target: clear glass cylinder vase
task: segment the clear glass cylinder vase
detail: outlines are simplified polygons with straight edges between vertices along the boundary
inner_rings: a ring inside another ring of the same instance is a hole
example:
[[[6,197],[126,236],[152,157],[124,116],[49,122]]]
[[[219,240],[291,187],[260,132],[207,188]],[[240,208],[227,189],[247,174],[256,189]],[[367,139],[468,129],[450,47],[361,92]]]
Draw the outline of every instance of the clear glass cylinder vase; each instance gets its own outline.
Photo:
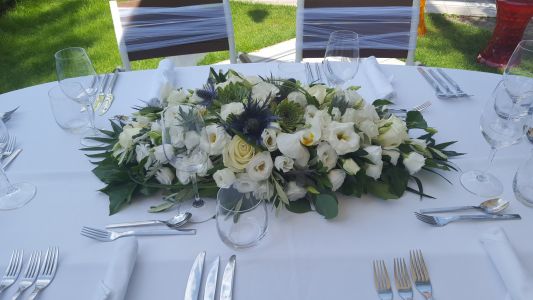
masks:
[[[533,152],[532,150],[530,157],[526,163],[521,165],[517,171],[514,177],[513,184],[513,190],[516,198],[524,204],[528,206],[533,207]]]

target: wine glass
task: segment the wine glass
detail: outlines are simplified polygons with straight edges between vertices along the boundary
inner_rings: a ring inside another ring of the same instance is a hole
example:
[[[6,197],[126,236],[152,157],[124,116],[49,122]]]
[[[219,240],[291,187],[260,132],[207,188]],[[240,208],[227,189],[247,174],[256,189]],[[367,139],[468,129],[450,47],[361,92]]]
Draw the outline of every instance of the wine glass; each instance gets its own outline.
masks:
[[[203,222],[213,218],[215,214],[215,201],[206,201],[200,197],[198,187],[198,174],[206,174],[210,164],[208,155],[209,151],[209,144],[204,122],[200,111],[198,107],[189,105],[181,105],[169,107],[163,111],[161,120],[163,152],[169,163],[175,168],[180,183],[185,184],[191,183],[194,198],[179,202],[179,209],[180,213],[188,212],[192,213],[191,222]]]
[[[533,92],[533,40],[523,40],[518,44],[508,62],[503,74],[504,82],[507,92],[511,95],[513,102],[526,106],[532,103],[522,103],[523,99],[523,95],[529,92]]]
[[[36,188],[34,185],[25,182],[12,184],[9,180],[2,167],[0,166],[0,210],[10,210],[20,208],[32,200],[36,193]],[[0,120],[0,153],[2,153],[6,147],[9,135],[4,123]],[[0,164],[1,166],[1,155],[0,157]]]
[[[528,109],[518,105],[513,105],[512,95],[508,93],[505,85],[500,82],[493,93],[491,100],[487,102],[480,118],[480,125],[483,136],[491,148],[488,165],[485,170],[473,170],[462,174],[461,179],[461,183],[465,189],[476,195],[484,197],[491,197],[500,195],[503,191],[503,185],[498,178],[488,172],[497,150],[519,143],[525,135],[528,119]],[[533,98],[533,93],[526,93],[520,97]]]
[[[95,127],[95,116],[93,104],[97,95],[99,84],[99,79],[90,59],[83,48],[75,47],[60,50],[55,53],[56,71],[60,87],[67,96],[83,105],[85,109],[89,112],[90,120],[90,127],[88,131],[81,140],[81,144],[88,147],[101,145],[101,143],[89,138],[102,136],[101,132]],[[82,90],[78,90],[81,85]]]
[[[359,39],[357,33],[350,31],[340,30],[331,33],[328,42],[324,59],[324,71],[329,82],[337,87],[341,87],[346,82],[354,78],[359,68]]]

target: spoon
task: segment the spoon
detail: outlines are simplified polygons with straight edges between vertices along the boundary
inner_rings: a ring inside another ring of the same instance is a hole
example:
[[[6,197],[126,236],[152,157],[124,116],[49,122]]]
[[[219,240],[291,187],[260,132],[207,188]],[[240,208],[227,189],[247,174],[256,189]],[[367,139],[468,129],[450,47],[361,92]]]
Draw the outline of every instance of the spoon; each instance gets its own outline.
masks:
[[[464,210],[473,209],[477,209],[482,211],[488,214],[496,214],[506,209],[509,205],[509,201],[506,201],[500,198],[495,198],[484,201],[477,206],[464,206],[454,207],[440,208],[424,209],[420,209],[420,213],[433,213],[448,212]]]
[[[171,218],[167,220],[159,220],[139,221],[124,223],[111,224],[106,226],[107,229],[113,228],[132,227],[151,225],[163,224],[169,227],[169,228],[176,229],[182,226],[187,223],[192,216],[192,214],[188,212],[180,213]]]

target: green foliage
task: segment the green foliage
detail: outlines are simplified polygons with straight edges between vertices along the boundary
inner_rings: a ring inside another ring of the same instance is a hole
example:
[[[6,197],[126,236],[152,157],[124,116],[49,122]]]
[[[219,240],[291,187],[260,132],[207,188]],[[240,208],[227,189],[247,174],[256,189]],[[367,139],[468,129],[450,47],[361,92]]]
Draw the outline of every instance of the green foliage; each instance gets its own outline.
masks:
[[[242,102],[246,100],[250,97],[251,90],[245,86],[241,83],[230,83],[223,88],[218,88],[217,91],[218,94],[215,103],[215,110],[218,106],[219,109],[222,105],[234,102]]]
[[[330,192],[322,191],[322,193],[317,195],[313,194],[311,198],[316,209],[316,211],[327,219],[331,219],[335,218],[338,214],[338,201],[334,193]]]
[[[304,120],[304,109],[298,104],[294,102],[288,101],[286,98],[277,105],[274,113],[279,117],[278,121],[283,131],[288,132],[294,132],[299,126],[303,124]]]

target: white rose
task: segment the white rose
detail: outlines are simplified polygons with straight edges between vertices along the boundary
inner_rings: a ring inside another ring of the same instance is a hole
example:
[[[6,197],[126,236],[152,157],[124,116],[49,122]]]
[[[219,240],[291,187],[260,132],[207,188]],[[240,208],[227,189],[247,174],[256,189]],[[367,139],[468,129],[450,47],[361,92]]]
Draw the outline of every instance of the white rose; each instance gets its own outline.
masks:
[[[257,181],[251,179],[247,173],[238,173],[236,179],[234,183],[234,188],[241,193],[249,193],[254,191],[257,189],[258,185]]]
[[[317,150],[317,155],[318,159],[327,170],[328,171],[329,171],[334,168],[337,162],[338,156],[335,150],[326,142],[322,142],[318,145]]]
[[[342,155],[348,153],[353,152],[359,149],[359,145],[360,139],[359,135],[355,132],[353,123],[340,123],[335,121],[330,124],[328,131],[329,131],[327,140],[329,143],[335,150],[337,154]]]
[[[346,177],[346,173],[342,170],[338,169],[334,169],[329,172],[327,176],[329,180],[332,185],[332,191],[334,192],[338,190],[342,185],[343,184]]]
[[[187,101],[188,93],[187,93],[182,89],[178,89],[180,90],[172,90],[167,98],[167,101],[168,105],[178,105],[186,102]]]
[[[297,185],[295,181],[290,181],[287,185],[285,189],[285,192],[290,202],[291,201],[295,201],[300,199],[304,197],[307,193],[306,189],[302,187]]]
[[[320,104],[322,104],[327,94],[327,90],[326,86],[321,84],[318,84],[311,87],[307,90],[310,95],[315,97]]]
[[[264,145],[267,149],[267,150],[271,152],[277,150],[277,139],[276,141],[277,130],[271,128],[267,128],[266,130],[265,128],[261,135],[263,147]]]
[[[374,178],[376,181],[381,175],[383,166],[383,162],[381,160],[379,163],[371,164],[367,164],[366,169],[365,171],[367,176]]]
[[[341,121],[344,123],[351,122],[356,123],[356,116],[357,114],[355,109],[353,108],[347,108],[345,112],[341,118]]]
[[[358,171],[359,173],[360,168],[358,164],[352,159],[345,159],[343,163],[343,169],[350,175],[356,175]]]
[[[367,120],[362,121],[364,122],[359,123],[358,128],[370,138],[372,139],[373,138],[377,137],[379,134],[378,127],[373,121]]]
[[[182,185],[186,185],[190,183],[191,175],[193,175],[189,172],[183,171],[179,171],[181,170],[176,169],[176,176],[178,179],[178,180]]]
[[[411,152],[410,154],[405,157],[404,156],[403,163],[411,175],[416,173],[421,170],[421,169],[425,164],[425,157],[422,155],[416,152]]]
[[[341,112],[338,107],[333,107],[331,111],[332,120],[336,121],[340,121],[342,113]]]
[[[310,155],[309,151],[300,143],[300,139],[301,133],[297,132],[298,133],[287,134],[289,133],[279,133],[277,136],[277,142],[278,148],[282,154],[290,158],[294,159],[297,166],[301,167],[305,167],[309,161]]]
[[[400,152],[397,150],[392,150],[384,149],[383,151],[382,149],[382,154],[390,157],[390,160],[393,165],[396,165],[400,155]]]
[[[300,93],[302,92],[294,91],[296,92],[291,92],[287,97],[288,101],[293,102],[294,102],[305,108],[307,105],[307,100],[304,94]]]
[[[291,158],[284,156],[277,156],[274,161],[274,165],[277,170],[284,172],[288,172],[293,169],[294,164],[294,160]]]
[[[239,115],[244,111],[244,107],[243,103],[239,102],[233,102],[226,104],[222,105],[220,112],[220,117],[225,121],[230,114]]]
[[[123,130],[119,135],[119,140],[118,142],[123,149],[127,149],[133,145],[133,137],[136,135],[140,133],[141,128],[136,128],[129,125],[125,125],[127,126],[124,126]]]
[[[346,102],[352,106],[352,107],[357,105],[357,104],[362,102],[363,100],[362,96],[357,92],[357,91],[348,89],[344,91],[345,99]]]
[[[164,145],[160,145],[153,148],[154,150],[154,157],[156,161],[162,164],[164,164],[168,162],[168,158],[166,157],[172,157],[174,154],[174,148],[172,145],[168,144],[162,144]]]
[[[163,167],[157,171],[155,175],[156,179],[159,183],[167,185],[171,185],[173,180],[174,180],[175,176],[171,170],[171,169],[167,167]]]
[[[209,144],[209,155],[221,155],[225,146],[230,140],[230,136],[226,132],[223,127],[213,124],[206,126],[206,131],[207,137]]]
[[[252,88],[252,98],[261,101],[265,101],[275,97],[279,92],[279,89],[274,85],[263,81],[254,85]]]
[[[228,167],[235,172],[240,172],[244,170],[249,162],[255,154],[255,148],[249,144],[237,135],[235,135],[230,142],[225,145],[223,152],[223,162],[224,166]]]
[[[274,194],[274,189],[272,185],[267,181],[263,182],[257,186],[256,190],[254,190],[253,194],[257,199],[266,200],[271,198]]]
[[[255,155],[246,166],[246,171],[251,179],[257,181],[265,180],[270,177],[273,167],[273,162],[270,153],[266,150]]]
[[[136,156],[136,160],[139,164],[145,157],[149,156],[150,149],[148,144],[138,144],[135,149]]]
[[[379,146],[368,146],[363,149],[364,150],[369,154],[365,156],[365,157],[375,164],[378,164],[382,162],[382,148]]]
[[[407,132],[407,128],[405,123],[396,116],[392,115],[389,119],[382,120],[378,123],[380,135],[377,138],[377,142],[384,147],[397,147],[409,138]]]
[[[235,174],[229,168],[225,168],[215,172],[213,175],[213,179],[214,179],[217,186],[217,187],[222,188],[228,188],[235,182],[236,178]]]
[[[184,144],[187,149],[191,150],[193,149],[200,144],[200,135],[195,131],[189,131],[185,133]]]

